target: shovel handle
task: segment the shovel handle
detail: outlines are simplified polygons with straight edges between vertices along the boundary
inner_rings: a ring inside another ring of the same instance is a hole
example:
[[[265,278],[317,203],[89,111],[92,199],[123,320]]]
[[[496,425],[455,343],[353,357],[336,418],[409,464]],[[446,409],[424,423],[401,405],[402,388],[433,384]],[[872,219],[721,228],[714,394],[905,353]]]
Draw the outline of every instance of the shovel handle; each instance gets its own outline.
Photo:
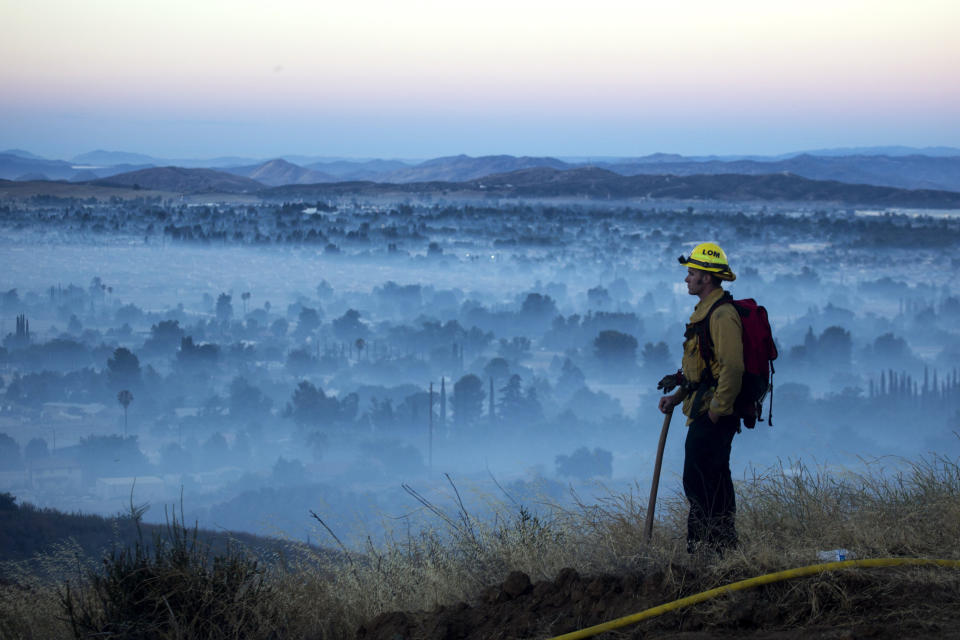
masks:
[[[658,446],[648,506],[645,523],[645,538],[648,543],[652,536],[653,522],[663,457],[666,441],[673,410],[671,409],[670,413],[667,413],[664,418]]]

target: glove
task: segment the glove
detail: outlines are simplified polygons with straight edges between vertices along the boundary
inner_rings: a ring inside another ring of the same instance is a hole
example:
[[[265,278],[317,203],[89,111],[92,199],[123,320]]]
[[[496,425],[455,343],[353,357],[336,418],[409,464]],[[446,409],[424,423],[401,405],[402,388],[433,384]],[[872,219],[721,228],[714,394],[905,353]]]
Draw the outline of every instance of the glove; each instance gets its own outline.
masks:
[[[669,393],[684,382],[684,378],[681,370],[679,370],[675,373],[666,375],[658,382],[657,389],[662,391],[665,394]]]

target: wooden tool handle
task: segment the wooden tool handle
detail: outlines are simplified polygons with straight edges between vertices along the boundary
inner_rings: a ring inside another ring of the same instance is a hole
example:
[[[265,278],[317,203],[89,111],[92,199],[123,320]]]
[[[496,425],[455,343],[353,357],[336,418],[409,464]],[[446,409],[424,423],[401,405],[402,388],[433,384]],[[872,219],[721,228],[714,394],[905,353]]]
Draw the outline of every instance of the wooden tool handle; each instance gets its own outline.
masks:
[[[645,524],[645,538],[649,542],[652,536],[652,532],[657,495],[663,457],[667,436],[672,415],[672,408],[671,412],[665,415],[660,436],[651,488]]]

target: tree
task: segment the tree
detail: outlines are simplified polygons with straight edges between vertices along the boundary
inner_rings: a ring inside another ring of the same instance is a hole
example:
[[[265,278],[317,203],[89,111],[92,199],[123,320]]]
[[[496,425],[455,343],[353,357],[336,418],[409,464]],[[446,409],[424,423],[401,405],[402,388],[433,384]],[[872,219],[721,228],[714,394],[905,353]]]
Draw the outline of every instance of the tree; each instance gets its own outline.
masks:
[[[529,316],[534,316],[551,320],[557,313],[556,303],[550,296],[538,293],[529,293],[523,301],[521,309],[521,314]]]
[[[119,404],[123,407],[124,413],[124,437],[128,436],[127,435],[128,422],[127,420],[128,408],[133,399],[133,394],[128,390],[124,389],[118,393],[117,397]]]
[[[317,295],[321,300],[332,297],[334,291],[331,285],[325,280],[321,280],[321,282],[317,285],[316,290]]]
[[[16,502],[16,497],[12,494],[8,492],[0,493],[0,512],[7,511],[14,511],[18,509]]]
[[[606,330],[600,332],[593,342],[595,356],[605,365],[617,369],[623,369],[633,367],[636,359],[637,339],[631,335],[612,330]]]
[[[482,381],[475,374],[467,374],[455,383],[453,401],[454,420],[461,427],[473,424],[480,418],[485,394]]]
[[[508,360],[519,361],[529,356],[532,344],[531,340],[524,336],[515,336],[508,341],[506,338],[500,338],[499,343],[498,354],[502,357]]]
[[[115,317],[117,322],[121,324],[136,324],[143,318],[143,311],[135,305],[131,304],[127,304],[116,310]]]
[[[352,309],[348,309],[342,316],[333,320],[332,325],[333,331],[337,338],[347,342],[351,342],[359,337],[366,337],[368,333],[366,326],[360,321],[360,315],[359,311]]]
[[[322,389],[316,387],[308,381],[301,381],[295,390],[285,412],[299,425],[303,427],[321,425],[326,425],[332,423],[338,418],[339,404],[336,398],[325,394]]]
[[[285,337],[287,333],[289,325],[288,321],[283,318],[278,318],[271,324],[270,329],[274,336],[279,337]]]
[[[828,359],[834,363],[840,365],[847,365],[851,362],[852,348],[852,342],[850,332],[839,326],[829,326],[821,335],[818,342],[817,350],[819,355],[824,359]]]
[[[165,320],[156,324],[151,327],[151,334],[143,346],[145,351],[155,353],[169,353],[176,349],[184,335],[184,331],[180,326],[178,320]]]
[[[513,374],[509,379],[505,386],[500,389],[500,397],[499,402],[500,414],[504,420],[510,420],[516,417],[522,410],[524,400],[522,386],[522,380],[519,375]]]
[[[255,419],[269,414],[272,402],[270,398],[264,395],[260,389],[252,385],[243,376],[236,376],[231,383],[229,390],[229,404],[231,418],[235,419],[242,416],[247,419]]]
[[[0,433],[0,470],[20,470],[22,467],[22,462],[19,444],[11,437],[4,433]]]
[[[540,332],[547,329],[558,312],[555,301],[548,295],[537,293],[529,293],[523,301],[519,315],[519,319],[525,331]]]
[[[566,358],[562,365],[561,374],[557,382],[557,390],[563,395],[569,395],[576,391],[585,385],[585,376],[582,371],[570,358]]]
[[[491,377],[498,379],[508,378],[510,374],[510,368],[509,363],[504,357],[495,357],[486,364],[484,368],[484,373],[485,377]]]
[[[116,348],[107,363],[108,371],[108,380],[114,387],[125,388],[134,388],[139,387],[141,372],[139,361],[136,355],[129,350],[123,347]]]
[[[665,342],[661,341],[656,343],[646,342],[641,354],[645,366],[652,369],[661,369],[669,366],[670,356],[669,348]]]
[[[306,484],[307,480],[306,470],[303,465],[299,460],[295,459],[288,460],[280,456],[276,461],[272,469],[271,480],[272,483],[284,486],[292,486]]]
[[[605,308],[611,305],[612,301],[610,296],[608,290],[600,285],[599,285],[587,291],[587,297],[590,308],[599,309]]]
[[[209,343],[197,345],[194,342],[192,336],[187,336],[181,339],[180,349],[177,353],[176,358],[177,364],[185,369],[194,371],[211,368],[215,366],[219,357],[220,350],[218,345]]]
[[[318,362],[311,352],[304,348],[292,350],[287,356],[286,367],[289,372],[298,377],[305,376],[311,373],[317,368]]]
[[[321,316],[316,309],[304,307],[299,312],[296,332],[298,336],[302,338],[312,335],[321,325]]]
[[[542,407],[539,401],[536,389],[532,384],[524,391],[522,387],[522,378],[515,373],[509,379],[506,385],[500,389],[500,398],[499,403],[501,419],[505,422],[517,425],[529,425],[543,419]]]
[[[382,401],[373,396],[370,401],[370,408],[367,412],[370,421],[374,428],[378,430],[393,427],[396,422],[396,417],[391,398],[386,398]]]
[[[876,338],[873,344],[873,354],[880,360],[887,362],[901,362],[910,358],[913,354],[905,339],[888,332]]]
[[[232,305],[231,303],[232,297],[225,293],[221,293],[217,299],[215,311],[218,322],[225,324],[231,320],[233,313]]]
[[[601,476],[612,477],[612,453],[595,447],[592,452],[585,447],[580,447],[570,455],[558,455],[555,459],[555,464],[558,475],[562,475],[586,480],[592,477]]]

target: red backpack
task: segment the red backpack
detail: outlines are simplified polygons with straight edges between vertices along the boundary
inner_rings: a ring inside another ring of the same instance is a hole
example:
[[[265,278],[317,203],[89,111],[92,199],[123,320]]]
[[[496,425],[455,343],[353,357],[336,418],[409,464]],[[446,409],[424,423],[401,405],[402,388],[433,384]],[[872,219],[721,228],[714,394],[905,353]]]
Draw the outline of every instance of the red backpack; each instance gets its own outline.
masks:
[[[741,418],[746,428],[753,428],[758,420],[762,421],[762,404],[768,390],[770,394],[770,404],[768,409],[767,424],[772,427],[772,413],[773,391],[772,377],[774,372],[773,362],[778,356],[778,350],[774,341],[766,310],[753,299],[734,300],[728,291],[710,309],[703,320],[698,323],[696,328],[701,356],[706,364],[705,374],[707,379],[712,381],[713,377],[710,363],[713,359],[713,344],[709,329],[709,322],[714,310],[722,304],[731,303],[741,317],[742,329],[744,369],[740,391],[734,403],[734,414]]]

